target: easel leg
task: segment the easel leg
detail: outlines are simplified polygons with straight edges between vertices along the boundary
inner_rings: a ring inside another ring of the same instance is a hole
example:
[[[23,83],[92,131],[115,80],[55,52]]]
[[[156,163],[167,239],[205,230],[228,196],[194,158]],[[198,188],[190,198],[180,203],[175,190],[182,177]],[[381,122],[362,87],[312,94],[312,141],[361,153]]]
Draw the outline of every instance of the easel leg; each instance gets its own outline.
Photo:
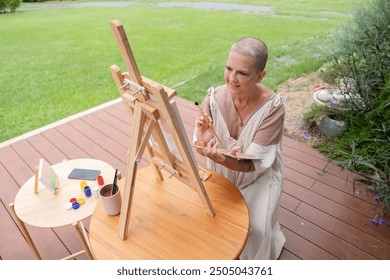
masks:
[[[26,228],[24,223],[20,220],[16,214],[14,207],[14,203],[10,203],[9,206],[13,215],[13,217],[19,228],[22,234],[26,240],[34,255],[38,260],[42,260],[42,259],[29,233]]]
[[[140,104],[136,103],[134,110],[132,127],[134,132],[131,139],[130,149],[128,157],[127,167],[124,190],[124,194],[122,200],[119,229],[119,235],[122,240],[125,240],[127,237],[128,228],[130,219],[130,215],[133,197],[135,180],[137,168],[137,155],[140,151],[138,149],[141,144],[143,127],[145,123],[145,116],[142,111]]]

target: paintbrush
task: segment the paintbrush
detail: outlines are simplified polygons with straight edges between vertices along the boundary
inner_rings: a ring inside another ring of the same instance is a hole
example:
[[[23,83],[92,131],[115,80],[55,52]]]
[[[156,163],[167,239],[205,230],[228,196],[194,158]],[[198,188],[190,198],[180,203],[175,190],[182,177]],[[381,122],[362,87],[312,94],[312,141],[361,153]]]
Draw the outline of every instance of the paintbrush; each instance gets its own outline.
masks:
[[[202,117],[204,122],[206,122],[207,126],[210,126],[210,123],[207,117],[203,111],[201,109],[201,107],[200,107],[198,102],[195,102],[195,104],[198,110]],[[222,144],[222,142],[214,130],[214,135],[221,144]]]
[[[118,169],[116,169],[113,183],[111,194],[112,195],[116,194],[117,190],[118,192],[117,179]]]

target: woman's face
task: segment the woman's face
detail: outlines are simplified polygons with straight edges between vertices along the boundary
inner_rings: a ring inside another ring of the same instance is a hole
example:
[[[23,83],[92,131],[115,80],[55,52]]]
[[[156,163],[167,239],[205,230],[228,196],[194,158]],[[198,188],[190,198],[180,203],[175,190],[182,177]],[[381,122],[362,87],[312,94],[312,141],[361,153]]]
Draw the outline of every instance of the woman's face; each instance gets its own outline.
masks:
[[[230,52],[226,63],[224,75],[225,81],[227,85],[229,90],[231,94],[249,93],[256,88],[256,84],[260,82],[265,75],[265,71],[258,73],[255,68],[253,64],[253,57],[249,56],[242,55],[236,52]]]

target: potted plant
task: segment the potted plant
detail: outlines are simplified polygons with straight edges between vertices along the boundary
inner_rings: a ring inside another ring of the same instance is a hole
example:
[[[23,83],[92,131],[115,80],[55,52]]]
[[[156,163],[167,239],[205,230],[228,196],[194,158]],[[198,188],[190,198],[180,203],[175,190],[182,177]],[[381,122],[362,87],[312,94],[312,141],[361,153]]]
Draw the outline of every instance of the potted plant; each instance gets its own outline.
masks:
[[[332,97],[331,101],[329,103],[326,111],[321,120],[319,124],[319,128],[322,133],[328,136],[333,137],[340,136],[343,134],[347,127],[347,123],[344,119],[343,117],[343,113],[342,109],[337,107],[335,97]]]
[[[310,109],[310,110],[304,113],[304,121],[305,125],[308,130],[314,130],[318,128],[324,135],[331,137],[339,136],[343,134],[347,127],[347,123],[344,117],[345,112],[336,105],[332,99],[329,104],[323,105],[313,104]]]

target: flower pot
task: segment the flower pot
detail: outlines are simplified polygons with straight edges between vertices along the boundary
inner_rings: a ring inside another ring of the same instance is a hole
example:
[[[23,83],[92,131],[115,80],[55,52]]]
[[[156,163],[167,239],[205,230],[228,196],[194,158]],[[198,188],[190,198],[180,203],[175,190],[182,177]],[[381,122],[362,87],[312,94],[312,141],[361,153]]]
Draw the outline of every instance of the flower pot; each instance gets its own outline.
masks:
[[[326,116],[321,119],[320,124],[320,131],[324,134],[328,136],[334,137],[335,136],[341,136],[344,132],[346,130],[347,124],[345,121],[336,120],[328,117],[329,116]]]

